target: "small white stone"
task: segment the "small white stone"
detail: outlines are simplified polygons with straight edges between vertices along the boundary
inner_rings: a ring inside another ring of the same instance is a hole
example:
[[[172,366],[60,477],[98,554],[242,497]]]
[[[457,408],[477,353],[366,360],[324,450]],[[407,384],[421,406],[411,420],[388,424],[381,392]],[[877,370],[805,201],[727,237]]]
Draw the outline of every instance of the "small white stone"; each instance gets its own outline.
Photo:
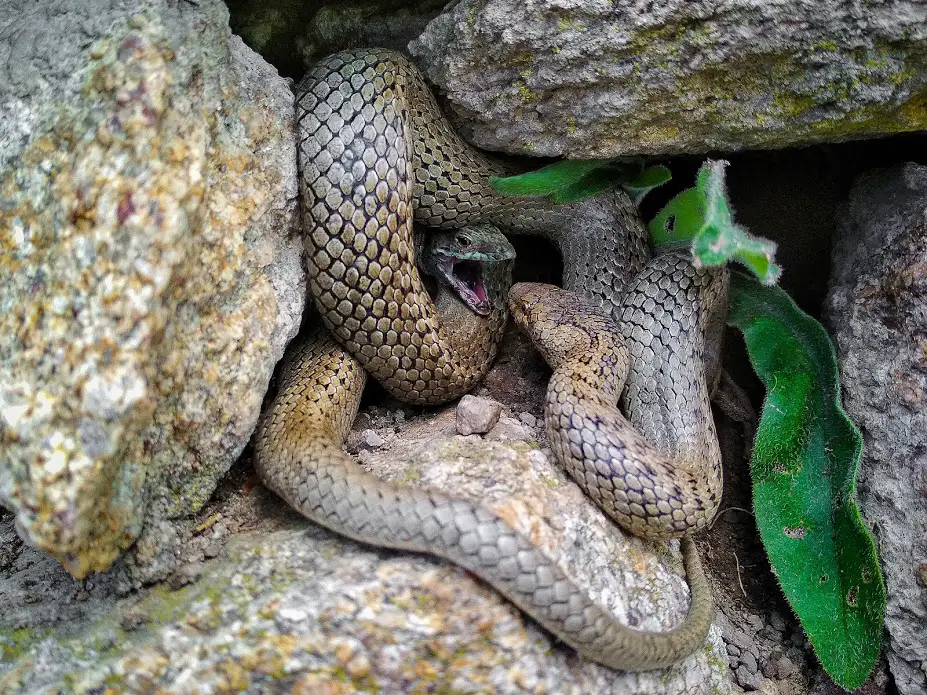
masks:
[[[361,436],[361,443],[364,448],[371,450],[380,448],[385,444],[385,440],[373,429],[365,429]]]
[[[283,608],[278,611],[278,614],[282,619],[293,622],[302,622],[308,618],[308,613],[302,610],[287,608]]]
[[[488,440],[501,442],[524,441],[529,441],[533,439],[533,433],[523,424],[514,418],[502,417],[498,423],[494,426],[487,436]]]
[[[458,405],[456,411],[456,426],[458,434],[465,435],[487,433],[498,422],[502,411],[502,405],[494,400],[468,395],[463,396]]]

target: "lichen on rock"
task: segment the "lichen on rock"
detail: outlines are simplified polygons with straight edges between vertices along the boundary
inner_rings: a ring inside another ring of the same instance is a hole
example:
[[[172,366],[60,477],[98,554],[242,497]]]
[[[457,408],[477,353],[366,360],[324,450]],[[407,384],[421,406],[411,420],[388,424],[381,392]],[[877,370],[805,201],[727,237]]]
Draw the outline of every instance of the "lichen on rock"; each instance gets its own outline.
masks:
[[[291,238],[295,223],[295,169],[290,92],[270,69],[249,85],[247,48],[230,43],[224,6],[218,1],[182,10],[153,0],[129,12],[102,2],[77,8],[38,2],[17,21],[25,34],[73,28],[83,13],[95,15],[101,35],[53,58],[73,70],[45,76],[26,69],[0,98],[4,122],[17,119],[28,126],[26,138],[3,137],[0,183],[0,321],[0,499],[16,512],[19,529],[31,542],[55,556],[78,578],[107,568],[138,537],[144,524],[156,531],[160,519],[197,511],[249,439],[273,365],[298,324],[303,294],[298,242]],[[164,544],[153,538],[141,547],[140,565],[153,558]],[[34,52],[55,52],[47,42],[36,42]]]
[[[512,153],[580,158],[602,158],[633,154],[703,153],[707,151],[786,147],[927,129],[927,6],[915,0],[863,3],[738,0],[726,3],[680,0],[641,4],[633,1],[550,0],[528,3],[512,0],[462,0],[431,21],[422,35],[410,44],[411,52],[466,125],[467,135],[478,146]]]

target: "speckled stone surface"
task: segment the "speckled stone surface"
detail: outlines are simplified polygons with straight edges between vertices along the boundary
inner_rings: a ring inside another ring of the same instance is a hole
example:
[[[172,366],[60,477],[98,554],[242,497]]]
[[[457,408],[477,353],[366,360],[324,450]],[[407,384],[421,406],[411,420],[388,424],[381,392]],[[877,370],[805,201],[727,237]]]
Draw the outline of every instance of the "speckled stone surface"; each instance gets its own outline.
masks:
[[[859,504],[877,539],[887,592],[885,650],[897,690],[903,695],[927,694],[927,464],[927,166],[910,163],[863,174],[856,180],[842,214],[833,256],[834,262],[825,312],[835,335],[845,407],[865,436],[858,483]]]
[[[38,588],[24,581],[29,571],[21,557],[14,566],[21,568],[0,586],[0,599],[13,608],[8,618],[21,627],[7,635],[0,629],[0,645],[17,658],[0,662],[0,686],[31,693],[62,685],[79,694],[104,684],[121,692],[474,693],[633,693],[702,694],[736,692],[718,629],[713,628],[705,645],[673,668],[639,674],[615,672],[577,657],[574,651],[558,645],[492,589],[452,565],[422,556],[374,550],[342,539],[287,511],[280,501],[259,487],[246,497],[255,512],[233,514],[255,519],[249,531],[233,538],[218,557],[197,567],[198,577],[175,591],[163,585],[126,599],[105,598],[105,576],[86,598],[89,607],[50,634],[45,628],[56,619],[28,605],[23,597]],[[622,620],[645,629],[666,629],[681,620],[689,597],[676,549],[625,537],[552,462],[549,452],[536,440],[503,445],[478,436],[456,436],[453,405],[433,414],[408,418],[392,410],[390,425],[380,416],[375,424],[385,443],[376,451],[362,450],[361,458],[376,474],[404,485],[433,486],[481,501],[528,534]],[[61,603],[55,614],[78,611],[61,587],[44,592],[50,604]],[[360,439],[369,422],[359,422],[354,432]]]
[[[3,12],[0,49],[0,465],[0,501],[14,510],[20,531],[79,577],[107,568],[145,530],[132,552],[138,581],[168,573],[177,531],[168,520],[198,510],[249,439],[273,366],[299,323],[304,293],[296,219],[296,179],[292,97],[285,80],[229,33],[226,7],[218,0],[196,2],[95,0],[91,2],[39,0]]]
[[[701,153],[717,149],[774,148],[923,129],[927,126],[927,5],[921,0],[852,1],[756,0],[611,0],[460,0],[435,19],[409,48],[426,75],[447,97],[460,118],[466,136],[480,147],[519,154],[597,158],[636,154]]]

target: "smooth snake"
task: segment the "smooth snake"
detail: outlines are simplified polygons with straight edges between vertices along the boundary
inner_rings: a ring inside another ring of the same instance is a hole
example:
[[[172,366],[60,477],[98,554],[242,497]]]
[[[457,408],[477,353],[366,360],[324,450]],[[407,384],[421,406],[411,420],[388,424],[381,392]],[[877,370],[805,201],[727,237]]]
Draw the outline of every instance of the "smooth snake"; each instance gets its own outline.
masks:
[[[513,169],[473,149],[454,132],[417,69],[401,53],[372,49],[341,52],[319,62],[297,87],[300,180],[310,294],[327,332],[317,328],[290,352],[277,396],[264,416],[256,440],[256,464],[264,482],[307,518],[363,543],[442,556],[480,576],[548,630],[583,655],[612,668],[641,670],[670,666],[703,643],[714,612],[709,589],[690,533],[707,525],[716,512],[721,492],[720,459],[708,397],[718,370],[717,346],[725,307],[727,271],[695,267],[686,252],[670,251],[650,260],[646,232],[630,199],[618,190],[562,206],[536,199],[502,197],[489,186],[490,176],[513,174]],[[554,243],[564,257],[563,290],[541,285],[516,285],[509,298],[513,314],[554,368],[544,412],[548,435],[558,459],[587,494],[626,530],[650,538],[680,537],[692,596],[689,615],[674,629],[654,633],[625,626],[594,603],[559,566],[503,521],[477,504],[438,492],[390,485],[364,472],[341,448],[357,409],[365,373],[374,376],[395,398],[421,406],[446,402],[467,392],[487,371],[497,349],[459,340],[453,324],[430,300],[415,265],[412,218],[438,230],[491,222],[509,232],[543,235]],[[621,393],[627,418],[616,408]]]

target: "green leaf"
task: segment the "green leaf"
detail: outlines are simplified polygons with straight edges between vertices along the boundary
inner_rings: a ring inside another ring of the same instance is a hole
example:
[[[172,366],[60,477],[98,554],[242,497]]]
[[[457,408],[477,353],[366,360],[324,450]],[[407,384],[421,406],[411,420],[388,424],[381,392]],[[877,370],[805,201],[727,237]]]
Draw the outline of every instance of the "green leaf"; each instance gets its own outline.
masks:
[[[577,201],[623,184],[633,174],[629,172],[629,165],[608,163],[593,169],[577,181],[563,187],[552,194],[551,198],[554,203],[564,203]]]
[[[672,177],[669,168],[663,165],[656,165],[644,169],[636,178],[621,186],[628,192],[635,204],[639,204],[648,192],[670,181]]]
[[[885,608],[885,589],[873,540],[861,518],[855,499],[855,483],[862,447],[862,437],[841,406],[837,361],[832,343],[822,325],[803,312],[780,288],[764,286],[746,274],[734,271],[731,278],[729,323],[742,331],[754,369],[767,388],[751,466],[755,515],[765,549],[786,597],[797,614],[824,669],[838,685],[851,690],[863,684],[879,656]]]
[[[551,164],[537,170],[523,174],[509,177],[490,177],[490,183],[493,188],[500,193],[511,196],[554,196],[563,189],[574,187],[588,174],[596,169],[609,164],[610,160],[563,160]]]
[[[509,196],[550,197],[554,203],[565,203],[577,201],[609,189],[620,186],[627,190],[637,204],[651,190],[667,182],[671,177],[669,170],[664,166],[655,166],[644,170],[642,158],[621,158],[610,160],[563,160],[534,171],[511,177],[490,177],[490,184],[496,191]]]
[[[744,265],[765,284],[775,284],[781,273],[781,268],[772,261],[776,247],[774,242],[751,235],[741,226],[733,222],[726,193],[724,172],[727,162],[708,160],[699,170],[695,187],[684,190],[670,201],[655,217],[648,226],[653,243],[657,246],[690,242],[697,265],[718,266],[730,261],[736,261]]]

